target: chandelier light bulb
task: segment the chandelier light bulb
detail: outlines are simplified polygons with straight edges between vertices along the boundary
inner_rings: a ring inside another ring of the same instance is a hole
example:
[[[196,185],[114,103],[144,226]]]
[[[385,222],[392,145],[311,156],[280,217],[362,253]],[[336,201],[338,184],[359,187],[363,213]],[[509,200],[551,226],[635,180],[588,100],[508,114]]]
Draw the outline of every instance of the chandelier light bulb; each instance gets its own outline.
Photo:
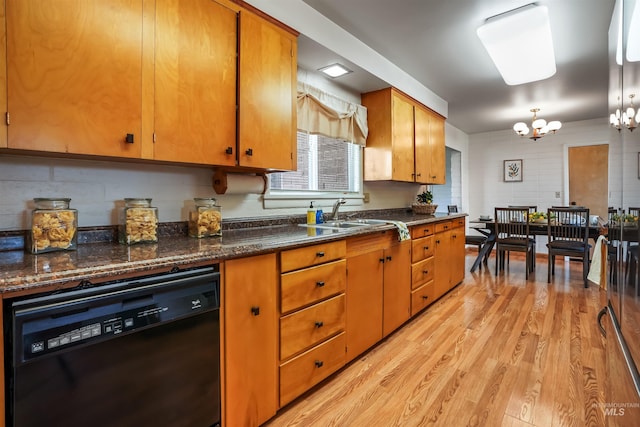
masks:
[[[537,119],[537,113],[541,110],[538,108],[534,108],[530,110],[533,114],[532,123],[533,134],[529,138],[535,141],[543,137],[550,132],[554,133],[562,127],[561,121],[552,121],[548,123],[543,119]],[[518,122],[513,127],[514,131],[520,136],[525,136],[529,133],[529,129],[524,122]]]

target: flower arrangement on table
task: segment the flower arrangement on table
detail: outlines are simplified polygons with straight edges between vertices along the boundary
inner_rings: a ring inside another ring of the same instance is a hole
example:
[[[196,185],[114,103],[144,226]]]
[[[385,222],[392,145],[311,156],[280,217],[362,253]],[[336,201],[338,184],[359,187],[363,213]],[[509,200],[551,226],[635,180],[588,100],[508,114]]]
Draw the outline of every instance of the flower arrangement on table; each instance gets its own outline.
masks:
[[[412,203],[412,209],[414,213],[423,214],[433,214],[436,210],[438,205],[432,204],[433,199],[433,195],[430,191],[426,190],[424,192],[420,193],[416,196],[417,203]]]
[[[547,223],[547,213],[545,212],[532,212],[528,214],[528,218],[529,222],[540,223]]]
[[[612,214],[611,219],[612,225],[620,225],[618,224],[623,223],[627,226],[636,226],[638,223],[638,216],[636,216],[629,214]]]

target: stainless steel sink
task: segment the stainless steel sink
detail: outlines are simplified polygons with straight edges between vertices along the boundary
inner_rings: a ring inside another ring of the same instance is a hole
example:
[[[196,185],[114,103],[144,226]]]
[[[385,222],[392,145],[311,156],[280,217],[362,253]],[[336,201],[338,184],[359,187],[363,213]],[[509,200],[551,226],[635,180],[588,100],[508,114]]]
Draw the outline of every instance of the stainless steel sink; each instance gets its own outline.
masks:
[[[328,229],[338,231],[344,231],[355,228],[386,224],[386,221],[382,220],[370,219],[353,219],[351,220],[346,220],[330,221],[319,224],[299,224],[300,226],[309,228],[312,227],[323,229]]]

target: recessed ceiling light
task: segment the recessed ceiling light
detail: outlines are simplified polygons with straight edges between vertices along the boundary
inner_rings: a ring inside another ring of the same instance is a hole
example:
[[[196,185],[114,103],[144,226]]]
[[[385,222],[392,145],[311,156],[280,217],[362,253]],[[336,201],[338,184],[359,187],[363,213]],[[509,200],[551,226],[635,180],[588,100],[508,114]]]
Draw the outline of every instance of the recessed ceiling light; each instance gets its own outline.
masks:
[[[554,75],[556,71],[555,58],[547,7],[531,4],[490,18],[476,31],[479,37],[506,83],[511,86],[545,79]]]
[[[338,63],[336,63],[319,69],[320,71],[333,78],[339,77],[343,75],[351,73],[353,71]]]

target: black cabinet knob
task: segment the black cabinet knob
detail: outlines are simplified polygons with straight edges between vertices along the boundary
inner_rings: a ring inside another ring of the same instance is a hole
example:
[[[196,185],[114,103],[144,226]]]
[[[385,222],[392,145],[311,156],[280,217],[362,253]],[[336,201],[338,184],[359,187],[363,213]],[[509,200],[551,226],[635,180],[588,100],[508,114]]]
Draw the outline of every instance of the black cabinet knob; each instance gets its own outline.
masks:
[[[380,258],[379,261],[379,262],[384,263],[385,261],[385,259],[384,258]]]
[[[225,151],[225,153],[229,155],[233,154],[233,148],[231,147],[227,147]]]
[[[317,252],[316,255],[318,257],[324,257],[325,255],[325,253],[323,252]]]
[[[253,307],[251,307],[251,311],[252,315],[257,316],[260,314],[260,308],[255,306]]]
[[[387,261],[391,261],[392,259],[392,257],[391,256],[387,256],[386,259]]]
[[[319,368],[323,366],[323,361],[319,360],[317,360],[314,362],[315,366]]]
[[[318,328],[323,327],[324,325],[322,321],[316,321],[315,323],[315,327]]]
[[[427,300],[428,298],[428,296],[423,295],[422,298],[423,300]]]
[[[323,281],[318,281],[317,283],[316,281],[316,286],[319,287],[323,287],[325,286],[325,282]]]
[[[423,270],[423,274],[425,274],[425,275],[429,273],[429,271],[427,270]]]
[[[133,144],[134,142],[134,134],[132,134],[128,133],[127,135],[126,133],[125,142],[128,143]]]
[[[252,156],[253,152],[252,148],[250,148],[245,151],[246,155],[251,156]]]

